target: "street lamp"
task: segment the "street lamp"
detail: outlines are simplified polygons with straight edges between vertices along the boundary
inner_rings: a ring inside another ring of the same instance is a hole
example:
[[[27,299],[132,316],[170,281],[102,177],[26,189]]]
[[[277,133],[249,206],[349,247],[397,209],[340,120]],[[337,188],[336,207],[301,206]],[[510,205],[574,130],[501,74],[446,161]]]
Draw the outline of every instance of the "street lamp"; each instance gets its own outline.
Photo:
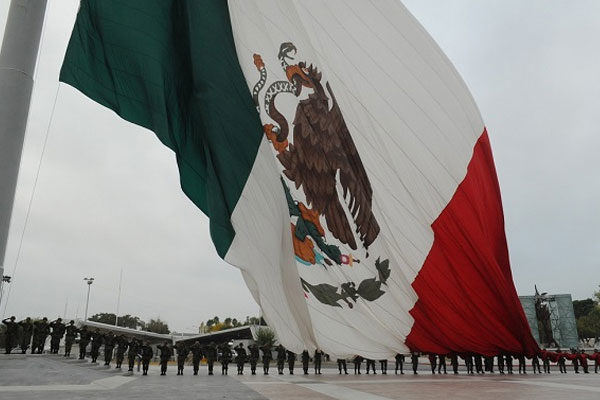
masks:
[[[85,319],[87,322],[88,310],[89,301],[90,293],[90,289],[94,279],[95,278],[91,277],[89,278],[85,278],[82,280],[86,281],[86,282],[88,286],[87,296],[85,312]]]

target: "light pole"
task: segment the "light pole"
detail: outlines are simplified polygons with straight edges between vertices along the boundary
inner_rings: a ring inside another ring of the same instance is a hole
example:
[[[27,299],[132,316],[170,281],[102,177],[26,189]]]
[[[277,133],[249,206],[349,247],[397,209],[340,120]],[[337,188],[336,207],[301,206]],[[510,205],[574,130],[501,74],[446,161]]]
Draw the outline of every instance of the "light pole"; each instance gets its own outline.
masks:
[[[88,309],[90,293],[90,289],[94,279],[95,278],[91,277],[89,278],[85,278],[82,280],[86,281],[87,285],[88,285],[87,298],[86,302],[85,315],[84,320],[87,321],[88,313]]]

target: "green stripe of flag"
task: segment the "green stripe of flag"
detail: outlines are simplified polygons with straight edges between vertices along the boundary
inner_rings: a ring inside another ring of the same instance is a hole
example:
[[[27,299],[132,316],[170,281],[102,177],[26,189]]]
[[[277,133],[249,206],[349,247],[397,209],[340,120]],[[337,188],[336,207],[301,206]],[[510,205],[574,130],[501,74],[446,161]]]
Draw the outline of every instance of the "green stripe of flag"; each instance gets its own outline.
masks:
[[[210,231],[219,255],[224,258],[235,235],[230,218],[252,168],[262,136],[262,127],[238,61],[232,34],[228,9],[226,0],[82,0],[60,75],[60,80],[76,88],[95,101],[111,109],[124,119],[152,130],[162,142],[176,153],[182,187],[187,196],[210,218]]]

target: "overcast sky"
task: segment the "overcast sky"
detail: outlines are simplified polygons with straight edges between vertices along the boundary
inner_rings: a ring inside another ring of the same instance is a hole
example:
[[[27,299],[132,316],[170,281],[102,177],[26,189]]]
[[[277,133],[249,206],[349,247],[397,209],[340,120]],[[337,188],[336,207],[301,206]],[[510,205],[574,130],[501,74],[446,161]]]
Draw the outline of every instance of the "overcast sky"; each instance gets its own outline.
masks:
[[[67,318],[84,315],[86,286],[82,278],[93,276],[89,314],[117,311],[119,276],[123,270],[120,314],[130,313],[145,319],[159,317],[168,321],[173,330],[194,331],[199,323],[215,315],[242,319],[259,313],[238,271],[219,259],[209,238],[207,218],[181,193],[174,155],[149,132],[122,120],[68,86],[58,83],[58,73],[74,21],[78,0],[49,0],[45,27],[5,264],[5,274],[14,275],[5,315],[57,317],[67,311]],[[519,294],[532,294],[534,283],[543,291],[573,294],[574,298],[589,298],[600,282],[600,67],[600,1],[514,0],[405,0],[406,4],[451,59],[474,95],[490,134],[503,198],[507,232],[514,279]],[[26,215],[40,158],[42,164],[27,225]],[[9,0],[0,0],[0,28],[6,24]],[[42,159],[42,150],[47,131],[49,139]],[[23,241],[18,264],[17,255],[23,232]]]

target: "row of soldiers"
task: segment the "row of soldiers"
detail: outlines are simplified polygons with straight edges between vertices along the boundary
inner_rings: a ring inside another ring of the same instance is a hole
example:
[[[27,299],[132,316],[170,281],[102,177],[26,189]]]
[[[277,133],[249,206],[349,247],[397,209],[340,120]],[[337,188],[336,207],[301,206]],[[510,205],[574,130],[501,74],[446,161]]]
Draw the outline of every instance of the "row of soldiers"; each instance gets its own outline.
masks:
[[[48,336],[50,336],[50,352],[58,355],[60,340],[65,337],[65,357],[69,357],[77,336],[79,334],[79,358],[84,360],[89,345],[92,363],[97,363],[101,347],[104,346],[104,365],[109,366],[115,353],[116,367],[120,369],[127,352],[129,371],[133,371],[136,359],[141,360],[144,375],[147,375],[149,363],[154,356],[154,351],[149,342],[110,333],[103,334],[97,329],[92,333],[86,326],[79,330],[72,321],[65,325],[60,318],[50,322],[45,318],[34,322],[29,318],[16,323],[14,316],[1,321],[6,325],[5,343],[7,355],[16,347],[18,328],[22,329],[21,339],[19,345],[23,355],[31,345],[31,353],[42,353]],[[202,347],[198,341],[190,346],[181,341],[174,347],[166,342],[156,347],[160,352],[161,376],[166,374],[168,361],[172,358],[176,350],[179,375],[183,374],[184,363],[191,352],[194,375],[198,374],[200,361],[206,357],[209,375],[213,375],[214,364],[217,360],[221,362],[221,374],[228,375],[228,367],[232,360],[236,362],[238,374],[243,374],[245,362],[249,362],[252,376],[256,374],[256,369],[262,352],[263,373],[268,376],[271,362],[275,360],[278,374],[283,374],[286,362],[291,375],[293,373],[297,355],[280,345],[274,348],[269,345],[259,347],[252,343],[246,351],[242,343],[232,349],[227,343],[216,345],[214,342]],[[428,354],[432,373],[447,373],[447,359],[454,374],[458,374],[459,358],[463,359],[468,374],[483,374],[487,372],[494,372],[494,358],[499,374],[513,374],[513,360],[517,359],[519,373],[526,374],[526,360],[524,355],[500,354],[493,358],[470,353],[460,354]],[[589,373],[588,360],[594,361],[595,373],[600,370],[600,353],[596,349],[592,355],[573,349],[569,352],[542,350],[531,358],[533,372],[541,373],[540,358],[545,372],[550,374],[550,362],[556,363],[561,373],[566,373],[566,361],[571,361],[575,373],[579,373],[580,366],[584,373]],[[315,374],[321,374],[322,360],[325,356],[324,352],[317,348],[312,357],[306,349],[300,356],[304,374],[308,374],[309,364],[313,360]],[[357,355],[353,359],[355,374],[361,374],[361,364],[366,361],[366,374],[372,373],[376,374],[375,360],[367,359]],[[404,374],[405,354],[396,354],[395,359],[395,373]],[[410,354],[413,372],[417,375],[420,353],[414,352]],[[348,374],[345,359],[337,359],[339,373]],[[387,360],[379,360],[381,374],[387,374]],[[272,352],[276,352],[275,359]]]
[[[77,336],[78,330],[73,321],[66,325],[63,323],[61,318],[49,322],[45,316],[42,320],[33,321],[28,317],[22,321],[16,322],[16,317],[12,316],[1,322],[6,325],[5,338],[5,344],[6,354],[10,354],[18,345],[23,355],[31,347],[31,354],[42,354],[48,336],[50,336],[50,352],[58,355],[60,340],[65,336],[65,346],[69,351]],[[21,336],[17,344],[19,327],[22,331]]]

